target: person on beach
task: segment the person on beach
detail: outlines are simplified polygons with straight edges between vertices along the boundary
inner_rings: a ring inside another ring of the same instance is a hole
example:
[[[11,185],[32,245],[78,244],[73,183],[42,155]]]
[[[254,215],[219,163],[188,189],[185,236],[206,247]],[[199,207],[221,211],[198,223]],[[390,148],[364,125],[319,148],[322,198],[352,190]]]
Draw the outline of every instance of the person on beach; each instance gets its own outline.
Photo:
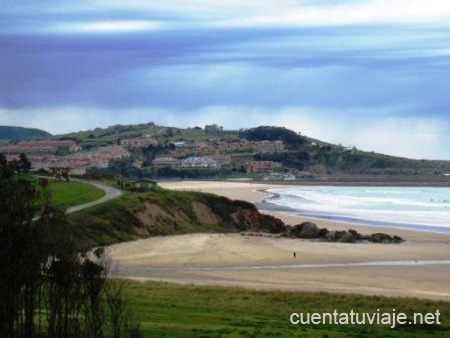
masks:
[[[293,258],[296,259],[296,252],[293,252]]]

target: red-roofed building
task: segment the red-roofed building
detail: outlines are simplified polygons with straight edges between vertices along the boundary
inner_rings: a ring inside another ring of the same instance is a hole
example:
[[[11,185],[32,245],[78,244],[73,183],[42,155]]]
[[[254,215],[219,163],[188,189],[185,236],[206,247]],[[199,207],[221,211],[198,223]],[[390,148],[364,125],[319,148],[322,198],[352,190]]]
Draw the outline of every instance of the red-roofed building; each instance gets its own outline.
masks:
[[[277,162],[269,161],[249,161],[247,162],[246,163],[246,172],[249,173],[263,173],[271,171],[277,168],[281,167],[281,163]]]

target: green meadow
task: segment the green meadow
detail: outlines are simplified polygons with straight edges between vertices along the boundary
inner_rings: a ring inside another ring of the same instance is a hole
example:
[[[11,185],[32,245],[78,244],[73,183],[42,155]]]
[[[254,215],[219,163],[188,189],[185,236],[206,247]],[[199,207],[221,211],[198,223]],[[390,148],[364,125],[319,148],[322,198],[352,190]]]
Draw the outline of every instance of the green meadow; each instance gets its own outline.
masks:
[[[450,303],[411,299],[374,297],[367,296],[271,291],[257,291],[233,288],[169,284],[160,282],[141,282],[125,281],[129,300],[129,305],[135,321],[140,323],[140,327],[145,337],[302,337],[330,338],[335,337],[393,337],[450,337]],[[353,309],[357,313],[374,313],[378,310],[391,313],[394,308],[397,313],[404,312],[410,319],[414,313],[435,313],[438,309],[441,314],[441,325],[406,325],[392,329],[387,326],[365,325],[292,325],[289,320],[290,313],[331,313],[335,310],[348,313]]]
[[[51,194],[52,204],[54,206],[62,209],[66,209],[70,207],[86,203],[96,200],[104,196],[104,191],[90,184],[74,181],[70,181],[49,179],[49,190]],[[37,189],[41,189],[38,184],[38,178],[35,176],[28,175],[22,178],[24,178],[30,181]]]
[[[64,209],[81,204],[93,201],[101,198],[104,194],[103,190],[91,185],[75,181],[63,182],[65,181],[51,181],[49,186],[52,194],[52,201],[54,206]]]

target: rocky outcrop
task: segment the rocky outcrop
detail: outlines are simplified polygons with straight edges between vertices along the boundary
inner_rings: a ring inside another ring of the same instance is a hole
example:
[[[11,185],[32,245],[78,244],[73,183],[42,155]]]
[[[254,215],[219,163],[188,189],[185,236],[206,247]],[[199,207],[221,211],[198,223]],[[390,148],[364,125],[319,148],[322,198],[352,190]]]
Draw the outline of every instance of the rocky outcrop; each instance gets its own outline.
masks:
[[[393,236],[383,233],[379,233],[368,235],[363,235],[352,229],[347,231],[345,230],[338,231],[334,230],[330,231],[326,228],[319,228],[316,224],[310,222],[306,222],[286,228],[285,237],[305,239],[313,239],[330,242],[352,243],[361,242],[386,243],[401,243],[405,241],[399,236]]]
[[[260,214],[259,212],[258,222],[259,220],[259,231],[261,231],[272,234],[283,234],[287,231],[287,227],[283,221],[277,218],[270,215]]]
[[[366,239],[369,241],[377,243],[400,243],[404,241],[401,237],[397,236],[390,237],[392,236],[382,233],[377,233],[369,236],[366,236]]]
[[[309,222],[305,222],[288,228],[286,234],[289,237],[300,238],[309,239],[313,239],[319,237],[320,231],[316,224]]]

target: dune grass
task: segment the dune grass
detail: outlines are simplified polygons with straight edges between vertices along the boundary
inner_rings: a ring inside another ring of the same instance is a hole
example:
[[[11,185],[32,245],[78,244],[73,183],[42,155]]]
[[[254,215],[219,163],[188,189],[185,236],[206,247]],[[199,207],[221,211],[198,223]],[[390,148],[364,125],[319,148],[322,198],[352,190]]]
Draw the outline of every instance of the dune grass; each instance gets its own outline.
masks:
[[[270,291],[256,291],[232,288],[169,284],[160,282],[147,282],[143,283],[126,281],[126,288],[130,301],[130,305],[135,321],[139,322],[145,337],[318,337],[322,338],[341,337],[450,337],[450,303],[411,299],[374,297],[355,295],[339,295],[335,294]],[[379,308],[381,312],[392,312],[392,308],[399,312],[403,312],[409,316],[417,312],[423,313],[434,312],[439,308],[442,321],[441,325],[408,325],[392,329],[387,326],[365,325],[292,325],[289,321],[289,317],[292,312],[303,313],[314,313],[333,312],[336,308],[337,312],[348,312],[352,309],[356,312],[375,313]]]

